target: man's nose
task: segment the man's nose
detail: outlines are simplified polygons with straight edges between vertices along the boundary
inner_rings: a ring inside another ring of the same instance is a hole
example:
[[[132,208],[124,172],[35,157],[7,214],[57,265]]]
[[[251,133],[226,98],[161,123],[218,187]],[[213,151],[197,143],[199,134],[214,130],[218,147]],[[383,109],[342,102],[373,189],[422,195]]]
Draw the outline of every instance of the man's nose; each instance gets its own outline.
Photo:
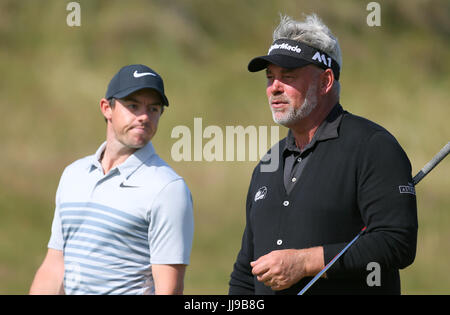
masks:
[[[139,121],[144,122],[148,122],[150,119],[150,115],[151,115],[150,111],[145,110],[141,110],[138,114],[137,117]]]
[[[269,86],[270,92],[272,95],[276,95],[280,94],[284,92],[284,87],[283,83],[279,80],[277,79],[275,79],[271,82],[273,83]]]

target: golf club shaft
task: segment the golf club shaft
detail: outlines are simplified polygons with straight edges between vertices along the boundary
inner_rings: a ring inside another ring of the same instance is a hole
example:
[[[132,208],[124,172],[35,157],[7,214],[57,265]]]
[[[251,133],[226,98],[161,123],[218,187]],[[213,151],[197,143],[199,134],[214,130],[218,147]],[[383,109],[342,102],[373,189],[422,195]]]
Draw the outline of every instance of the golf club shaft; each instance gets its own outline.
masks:
[[[448,142],[419,172],[415,177],[414,175],[413,182],[415,186],[438,164],[449,154],[450,150],[450,142]],[[341,252],[340,252],[317,274],[297,295],[302,295],[323,275],[351,246],[365,231],[366,227],[364,227],[355,238],[346,245]]]
[[[415,186],[420,180],[424,178],[426,174],[427,174],[442,160],[449,154],[450,150],[450,142],[448,142],[424,167],[421,169],[415,177],[414,175],[413,182]]]
[[[311,285],[312,286],[330,267],[331,267],[349,247],[360,237],[366,228],[365,226],[352,241],[347,244],[345,248],[332,259],[315,277],[297,294],[299,295],[303,295],[303,293],[307,291]]]

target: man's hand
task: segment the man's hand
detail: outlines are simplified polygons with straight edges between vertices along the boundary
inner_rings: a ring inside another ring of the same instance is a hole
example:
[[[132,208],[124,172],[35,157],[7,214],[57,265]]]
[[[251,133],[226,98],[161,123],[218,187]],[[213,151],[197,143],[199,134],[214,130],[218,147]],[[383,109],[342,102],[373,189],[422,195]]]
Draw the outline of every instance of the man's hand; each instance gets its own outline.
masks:
[[[321,247],[313,247],[315,248],[303,249],[289,249],[273,251],[265,255],[250,263],[253,275],[257,276],[257,280],[268,286],[273,290],[283,290],[288,288],[299,281],[303,278],[309,276],[313,276],[319,272],[324,267],[323,248]]]

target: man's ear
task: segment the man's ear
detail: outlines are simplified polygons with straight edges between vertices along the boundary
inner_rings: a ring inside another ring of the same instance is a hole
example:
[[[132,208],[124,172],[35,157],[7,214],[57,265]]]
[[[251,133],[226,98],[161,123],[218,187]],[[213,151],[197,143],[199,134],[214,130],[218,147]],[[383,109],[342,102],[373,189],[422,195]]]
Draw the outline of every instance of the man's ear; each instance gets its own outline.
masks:
[[[320,89],[320,94],[324,95],[329,93],[331,90],[335,79],[334,76],[333,71],[330,69],[326,69],[325,71],[321,73],[320,78],[320,83],[319,87]]]
[[[107,99],[103,98],[100,101],[100,109],[106,121],[108,121],[110,118],[111,120],[112,113],[112,109],[110,103]]]

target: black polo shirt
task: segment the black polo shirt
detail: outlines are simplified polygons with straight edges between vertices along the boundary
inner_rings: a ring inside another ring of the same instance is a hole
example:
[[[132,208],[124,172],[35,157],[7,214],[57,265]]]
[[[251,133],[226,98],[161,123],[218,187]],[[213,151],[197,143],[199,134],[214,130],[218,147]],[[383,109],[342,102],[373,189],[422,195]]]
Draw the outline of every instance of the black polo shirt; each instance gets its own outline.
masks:
[[[284,181],[285,189],[290,192],[299,179],[302,172],[308,160],[313,155],[313,150],[317,141],[323,141],[337,137],[338,135],[337,129],[341,121],[343,109],[339,104],[336,104],[326,118],[321,124],[315,133],[312,140],[301,150],[296,146],[295,139],[291,130],[288,131],[283,152],[284,164]]]
[[[297,294],[312,278],[305,278],[286,290],[272,291],[252,275],[250,262],[274,250],[310,248],[323,245],[325,265],[333,258],[366,226],[366,231],[328,271],[326,279],[321,278],[308,290],[306,294],[400,294],[399,270],[411,264],[415,256],[417,233],[417,217],[416,198],[412,190],[405,190],[400,187],[412,185],[411,166],[407,156],[393,136],[382,127],[366,119],[351,114],[343,110],[340,105],[336,105],[321,126],[314,143],[298,155],[310,153],[298,179],[292,187],[285,187],[285,171],[288,167],[287,137],[278,143],[279,167],[273,172],[264,171],[260,166],[271,161],[260,162],[253,171],[246,203],[246,223],[241,246],[231,276],[229,294]],[[368,282],[371,263],[380,265],[380,284]]]

